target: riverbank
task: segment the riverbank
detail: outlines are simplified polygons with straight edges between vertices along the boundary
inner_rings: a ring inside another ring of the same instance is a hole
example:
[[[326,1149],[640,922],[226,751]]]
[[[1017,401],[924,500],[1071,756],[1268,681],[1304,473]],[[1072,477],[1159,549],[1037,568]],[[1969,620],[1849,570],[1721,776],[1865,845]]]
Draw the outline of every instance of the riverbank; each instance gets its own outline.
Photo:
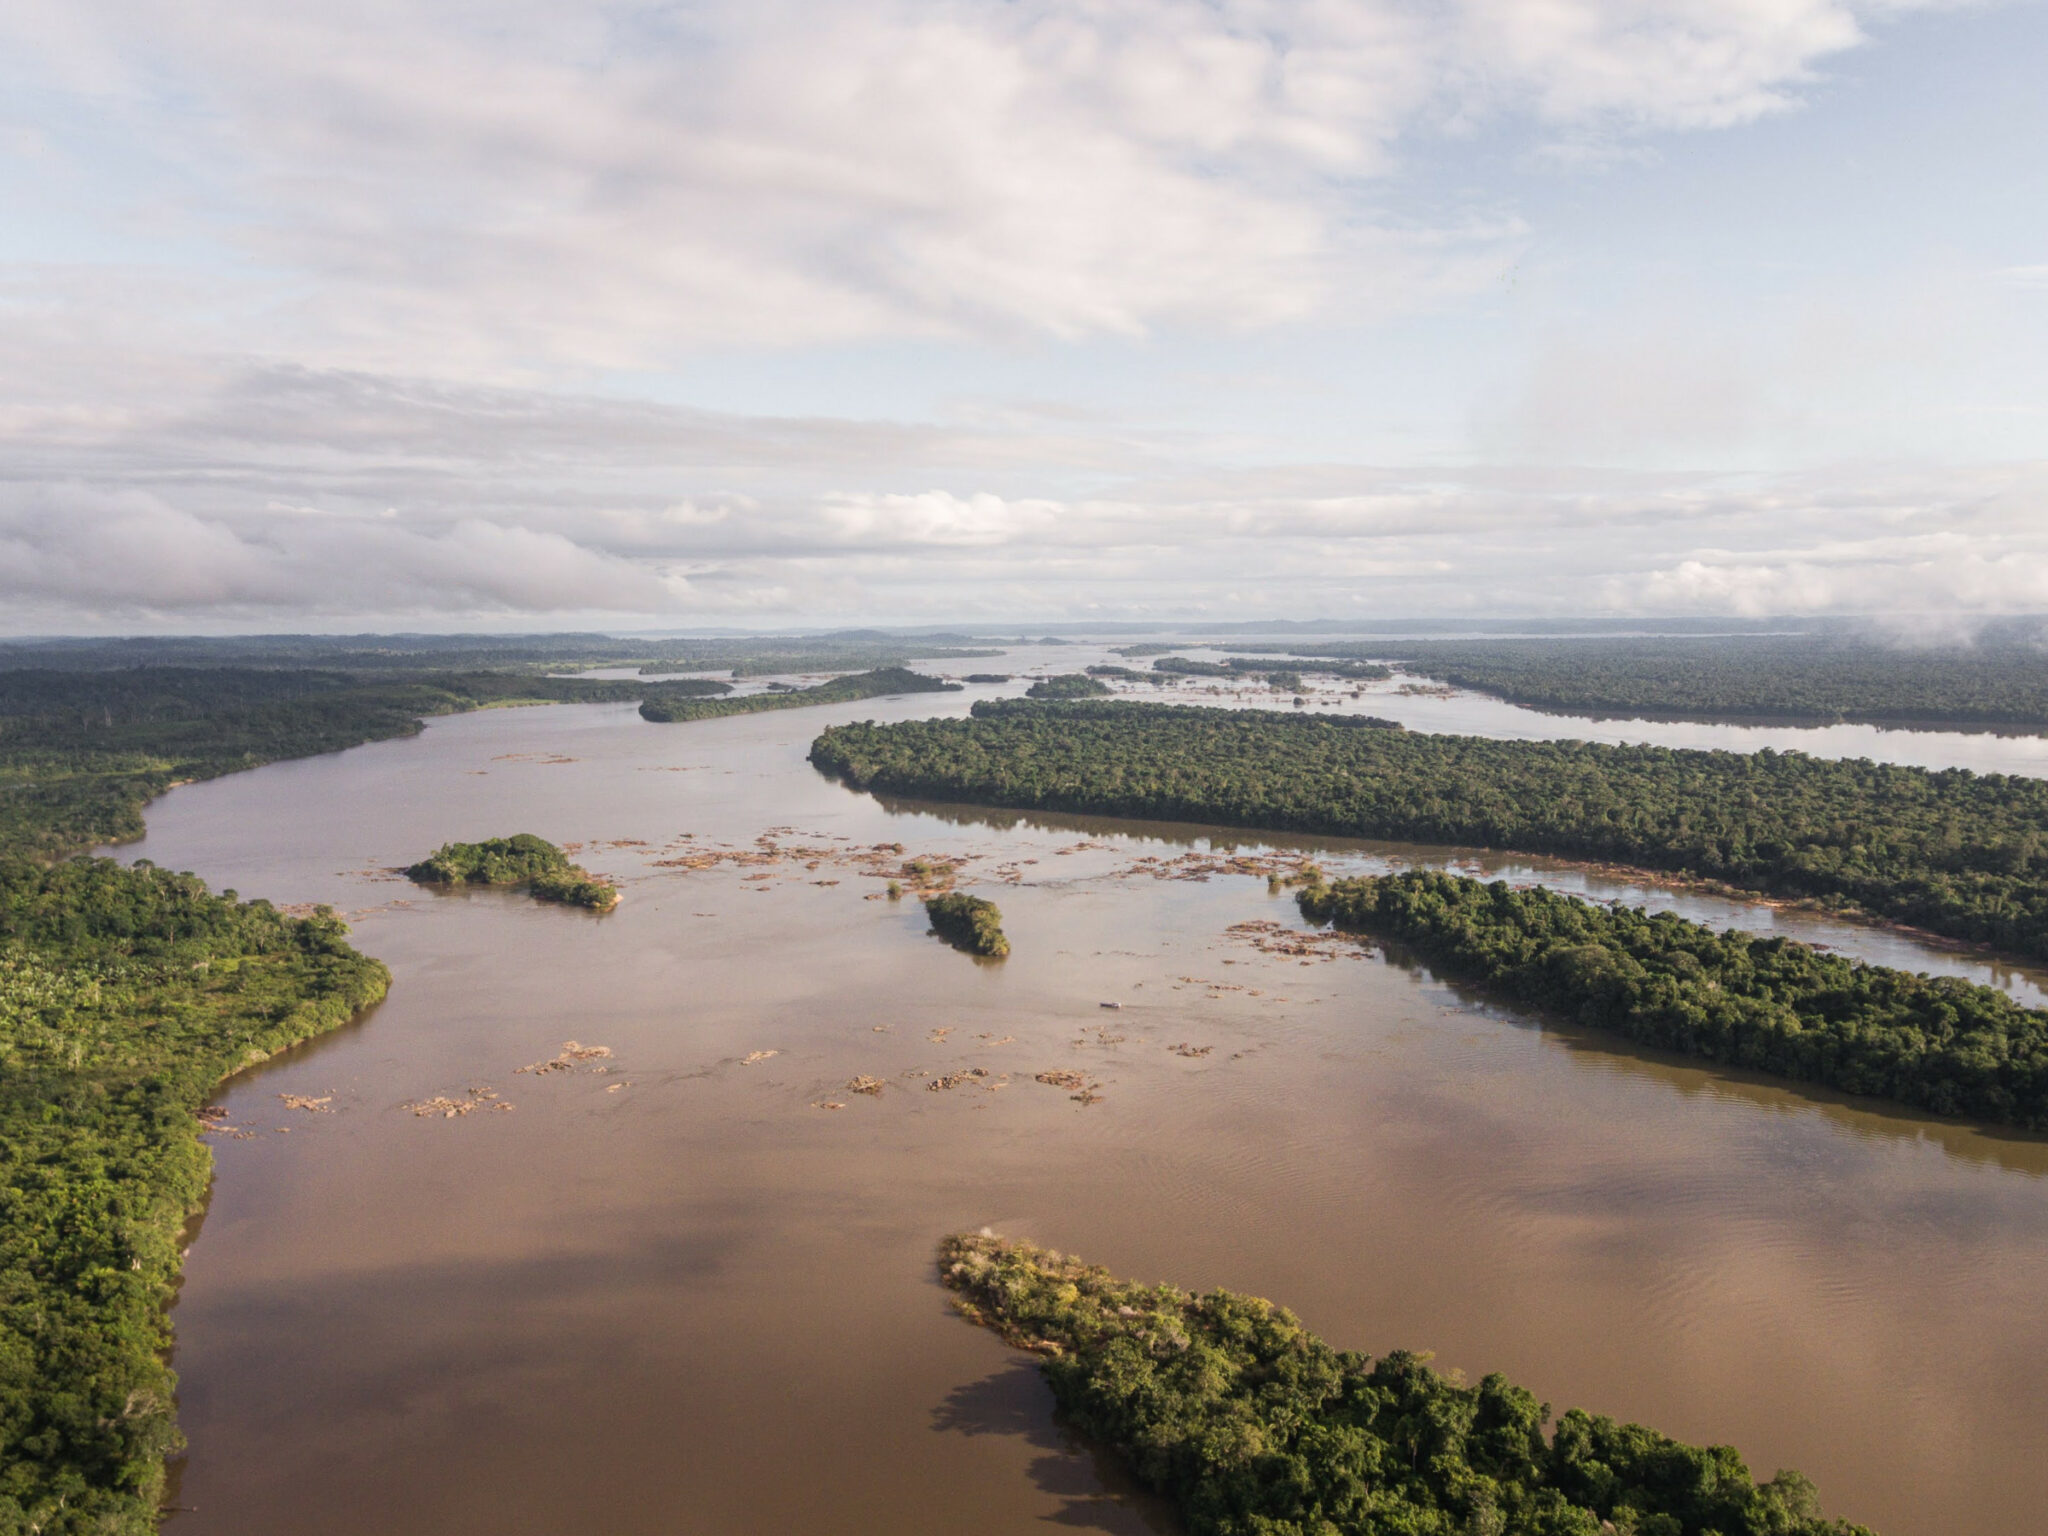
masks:
[[[938,1267],[962,1314],[1037,1356],[1068,1421],[1078,1432],[1124,1456],[1144,1483],[1174,1499],[1193,1536],[1251,1536],[1270,1531],[1393,1529],[1428,1536],[1484,1531],[1500,1536],[1594,1536],[1623,1529],[1686,1536],[1763,1530],[1778,1536],[1873,1536],[1867,1528],[1822,1517],[1811,1481],[1788,1470],[1759,1485],[1730,1446],[1689,1447],[1645,1427],[1571,1409],[1551,1424],[1550,1405],[1495,1373],[1473,1386],[1430,1369],[1427,1356],[1398,1350],[1376,1359],[1331,1348],[1284,1309],[1258,1297],[1129,1283],[1069,1256],[984,1232],[944,1239]]]
[[[2011,954],[2048,959],[2048,782],[1809,758],[1478,738],[1365,729],[1351,716],[1301,716],[1118,702],[1069,704],[979,703],[970,719],[851,725],[828,730],[812,745],[811,762],[856,788],[992,805],[1456,845],[1633,864],[1777,895],[1838,902]]]
[[[203,1202],[213,1164],[201,1134],[219,1125],[200,1110],[221,1081],[343,1023],[385,997],[390,973],[345,943],[346,929],[327,912],[301,919],[210,892],[196,878],[90,859],[46,869],[9,859],[0,875],[0,1186],[7,1194],[0,1263],[0,1529],[141,1536],[154,1531],[166,1457],[178,1448],[166,1307],[180,1271],[179,1230]]]

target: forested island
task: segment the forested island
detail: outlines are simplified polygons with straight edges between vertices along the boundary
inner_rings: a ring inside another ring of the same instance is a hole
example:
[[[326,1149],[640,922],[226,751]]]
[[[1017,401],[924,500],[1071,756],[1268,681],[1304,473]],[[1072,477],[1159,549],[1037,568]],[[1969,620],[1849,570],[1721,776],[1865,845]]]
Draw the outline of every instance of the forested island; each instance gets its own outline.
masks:
[[[1216,663],[1175,655],[1164,655],[1152,662],[1153,671],[1164,674],[1210,677],[1268,678],[1273,680],[1290,679],[1292,686],[1299,686],[1300,675],[1305,672],[1337,676],[1348,680],[1367,681],[1385,680],[1393,675],[1391,669],[1380,664],[1340,659],[1302,659],[1290,656],[1285,659],[1232,655]]]
[[[976,955],[998,958],[1009,955],[1010,945],[1001,927],[1001,912],[993,902],[963,893],[947,893],[927,898],[922,904],[933,931],[956,947]]]
[[[1067,1427],[1122,1456],[1145,1484],[1173,1500],[1194,1536],[1328,1536],[1340,1531],[1426,1536],[1872,1536],[1866,1528],[1822,1517],[1811,1482],[1792,1471],[1758,1485],[1732,1446],[1691,1447],[1644,1427],[1572,1409],[1551,1422],[1550,1406],[1496,1374],[1473,1386],[1431,1370],[1426,1357],[1397,1350],[1377,1359],[1331,1348],[1285,1310],[1259,1298],[1218,1291],[1202,1295],[1123,1281],[1075,1259],[991,1236],[959,1235],[942,1243],[939,1271],[963,1315],[1040,1356]]]
[[[1026,694],[1027,698],[1042,700],[1071,700],[1110,695],[1112,690],[1096,677],[1081,672],[1043,677],[1032,683]]]
[[[649,696],[638,711],[645,720],[661,723],[685,722],[758,712],[855,701],[874,697],[945,691],[959,691],[962,685],[897,667],[888,667],[837,678],[808,688],[711,699],[681,699]]]
[[[406,870],[407,877],[422,884],[509,886],[525,885],[534,898],[579,906],[601,913],[612,911],[620,900],[619,890],[571,861],[561,849],[533,834],[523,833],[476,843],[451,842]]]
[[[826,730],[812,746],[812,763],[859,788],[969,803],[1481,847],[1616,862],[1883,918],[2034,958],[2048,958],[2048,781],[1764,751],[1756,754],[1449,736],[1362,728],[1349,717],[1224,710],[1119,701],[1038,704],[1014,700],[977,702],[969,719],[854,724]]]
[[[2048,657],[2037,645],[2013,643],[1913,650],[1809,637],[1722,637],[1709,639],[1560,640],[1382,646],[1377,654],[1398,656],[1410,670],[1524,705],[1564,712],[1716,720],[1781,719],[2048,730]]]
[[[165,1456],[178,1449],[165,1307],[179,1270],[181,1224],[204,1200],[212,1167],[197,1114],[221,1078],[340,1023],[385,994],[386,969],[351,949],[332,913],[289,919],[265,904],[211,894],[196,877],[90,858],[48,867],[0,854],[0,1531],[66,1536],[142,1536],[155,1530]]]
[[[1672,914],[1595,905],[1539,887],[1523,889],[1430,871],[1309,884],[1296,895],[1305,917],[1398,940],[1441,969],[1503,997],[1657,1048],[1941,1113],[2048,1131],[2048,1012],[2022,1007],[2003,991],[1951,977],[1933,978],[1851,960],[1782,938],[1716,931]]]

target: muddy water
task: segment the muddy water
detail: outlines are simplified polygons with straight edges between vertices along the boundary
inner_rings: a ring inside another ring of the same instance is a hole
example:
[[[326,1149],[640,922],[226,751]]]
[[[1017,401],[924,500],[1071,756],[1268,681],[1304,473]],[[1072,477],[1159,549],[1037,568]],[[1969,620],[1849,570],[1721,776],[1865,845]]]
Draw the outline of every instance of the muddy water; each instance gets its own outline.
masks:
[[[235,1081],[214,1194],[175,1315],[188,1455],[173,1497],[177,1533],[919,1532],[1172,1529],[1054,1424],[1044,1387],[994,1339],[949,1317],[930,1266],[941,1233],[984,1224],[1083,1253],[1131,1275],[1273,1295],[1342,1346],[1433,1348],[1442,1366],[1507,1372],[1551,1402],[1623,1415],[1815,1476],[1830,1508],[1897,1536],[1999,1536],[2035,1528],[2048,1483],[2036,1446],[2048,1412],[2048,1143],[1906,1116],[1641,1055],[1483,1006],[1415,966],[1331,944],[1309,959],[1259,949],[1257,923],[1297,924],[1261,878],[1220,873],[1197,832],[879,804],[815,776],[802,754],[828,720],[931,713],[932,699],[656,728],[617,706],[495,711],[434,723],[424,736],[179,789],[153,809],[141,854],[280,901],[331,901],[396,976],[390,1000],[358,1023]],[[500,892],[436,897],[382,873],[445,840],[520,829],[588,845],[583,862],[623,877],[626,902],[602,920]],[[939,945],[853,851],[880,843],[968,859],[967,882],[1002,903],[1014,955],[982,964]],[[1648,893],[1698,917],[1780,924],[1873,957],[2038,985],[1872,932],[1675,893]],[[1300,843],[1340,869],[1443,856],[1421,850]],[[488,1088],[513,1110],[420,1118],[406,1104]],[[519,1073],[575,1040],[612,1049],[564,1073]],[[1510,860],[1505,872],[1624,893],[1569,871]],[[1033,1081],[1048,1070],[1083,1072],[1099,1103]],[[332,1095],[331,1114],[287,1110],[279,1094]],[[846,1091],[856,1073],[887,1080],[879,1097]]]

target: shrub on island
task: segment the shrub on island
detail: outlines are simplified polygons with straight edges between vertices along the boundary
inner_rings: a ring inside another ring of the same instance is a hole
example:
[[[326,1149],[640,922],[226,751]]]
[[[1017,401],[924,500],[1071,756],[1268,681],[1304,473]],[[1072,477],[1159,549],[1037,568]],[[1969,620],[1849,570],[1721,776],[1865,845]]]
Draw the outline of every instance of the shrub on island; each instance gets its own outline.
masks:
[[[1001,928],[1001,912],[995,904],[984,899],[960,893],[951,893],[928,898],[923,905],[933,930],[956,947],[974,954],[991,957],[1007,956],[1010,946]]]
[[[535,898],[585,907],[602,913],[614,909],[620,898],[617,887],[595,877],[573,862],[556,846],[532,834],[521,833],[509,838],[496,838],[477,843],[449,843],[405,871],[416,882],[429,884],[506,886],[524,884]]]

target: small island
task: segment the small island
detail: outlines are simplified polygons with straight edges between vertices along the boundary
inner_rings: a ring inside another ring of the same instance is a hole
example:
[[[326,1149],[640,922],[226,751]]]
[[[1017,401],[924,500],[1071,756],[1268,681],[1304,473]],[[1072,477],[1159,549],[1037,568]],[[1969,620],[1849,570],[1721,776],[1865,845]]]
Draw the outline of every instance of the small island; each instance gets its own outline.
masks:
[[[1866,1528],[1820,1515],[1811,1481],[1790,1470],[1759,1484],[1732,1446],[1689,1446],[1646,1427],[1574,1409],[1553,1419],[1549,1405],[1495,1373],[1473,1385],[1431,1369],[1425,1355],[1397,1350],[1376,1359],[1332,1347],[1271,1301],[1219,1290],[1204,1295],[1122,1281],[1077,1259],[986,1234],[950,1236],[940,1247],[940,1273],[962,1315],[1039,1356],[1067,1427],[1122,1456],[1145,1483],[1177,1504],[1192,1536],[1251,1536],[1255,1532],[1401,1532],[1429,1536],[1484,1532],[1505,1536],[1592,1536],[1623,1532],[1680,1536],[1749,1532],[1786,1536],[1871,1536]]]
[[[898,667],[887,667],[839,677],[805,689],[771,682],[762,693],[707,698],[691,698],[672,695],[658,697],[652,694],[640,705],[640,717],[654,723],[676,723],[822,704],[844,703],[885,696],[960,690],[963,685]]]
[[[1007,956],[1010,946],[1001,928],[1001,912],[995,904],[984,899],[960,893],[950,893],[925,899],[924,908],[933,930],[956,947],[973,954],[996,958]]]
[[[1083,673],[1071,673],[1045,677],[1035,681],[1027,691],[1026,698],[1046,700],[1074,700],[1108,695],[1113,691],[1098,679]]]
[[[510,886],[524,884],[534,898],[579,906],[601,913],[613,910],[621,899],[617,888],[573,863],[558,847],[532,834],[523,833],[507,838],[496,838],[477,843],[448,843],[424,860],[407,868],[407,877],[422,884]]]

